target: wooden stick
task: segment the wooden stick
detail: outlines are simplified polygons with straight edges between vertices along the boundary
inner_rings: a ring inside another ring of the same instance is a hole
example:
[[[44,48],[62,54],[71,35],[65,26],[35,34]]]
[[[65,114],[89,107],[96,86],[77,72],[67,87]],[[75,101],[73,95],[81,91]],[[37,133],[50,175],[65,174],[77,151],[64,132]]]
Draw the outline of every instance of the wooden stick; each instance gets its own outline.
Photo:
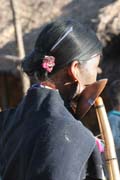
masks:
[[[101,97],[99,97],[95,100],[95,104],[96,112],[97,116],[100,129],[102,137],[105,143],[105,156],[106,162],[108,169],[109,176],[109,180],[119,180],[120,178],[119,168],[117,159],[116,155],[115,146],[113,138],[111,129],[109,123],[109,122],[106,111],[103,101]]]
[[[18,55],[20,59],[23,59],[25,56],[25,51],[24,44],[23,40],[22,29],[19,16],[18,15],[18,11],[17,7],[19,7],[19,4],[18,6],[16,5],[18,2],[19,1],[11,0],[10,1],[10,6],[12,11],[13,17],[13,21],[15,32],[15,36],[17,44]]]

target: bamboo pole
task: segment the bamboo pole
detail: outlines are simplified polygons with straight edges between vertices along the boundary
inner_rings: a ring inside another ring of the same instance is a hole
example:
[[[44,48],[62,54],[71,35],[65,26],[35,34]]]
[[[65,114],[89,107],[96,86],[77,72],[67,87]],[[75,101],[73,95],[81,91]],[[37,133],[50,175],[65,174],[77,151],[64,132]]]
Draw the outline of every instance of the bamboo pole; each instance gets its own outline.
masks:
[[[105,108],[103,101],[101,97],[98,97],[95,101],[96,114],[97,114],[98,121],[101,133],[101,135],[105,143],[105,154],[106,164],[108,168],[109,180],[118,180],[120,179],[120,175],[118,163],[116,155],[115,146],[113,138],[111,129],[109,123],[109,122]]]

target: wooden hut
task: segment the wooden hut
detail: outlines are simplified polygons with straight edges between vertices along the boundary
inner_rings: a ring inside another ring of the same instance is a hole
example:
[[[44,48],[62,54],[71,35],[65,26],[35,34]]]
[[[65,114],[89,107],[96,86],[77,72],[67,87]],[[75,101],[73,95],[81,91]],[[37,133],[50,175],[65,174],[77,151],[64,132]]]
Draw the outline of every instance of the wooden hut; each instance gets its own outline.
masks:
[[[9,107],[14,107],[18,104],[28,88],[30,84],[29,83],[29,79],[26,74],[23,73],[21,67],[21,61],[18,57],[7,55],[3,56],[0,56],[0,107],[1,109],[5,109]]]

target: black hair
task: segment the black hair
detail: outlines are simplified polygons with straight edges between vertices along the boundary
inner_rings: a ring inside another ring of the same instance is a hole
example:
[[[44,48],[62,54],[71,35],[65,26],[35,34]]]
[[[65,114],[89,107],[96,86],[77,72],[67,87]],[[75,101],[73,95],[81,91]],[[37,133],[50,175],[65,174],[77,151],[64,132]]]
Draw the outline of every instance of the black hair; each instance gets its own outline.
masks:
[[[112,82],[109,87],[109,94],[111,102],[113,107],[119,106],[120,104],[120,80],[116,80]]]
[[[45,70],[41,66],[43,59],[45,55],[50,56],[54,56],[55,58],[55,65],[52,72],[50,74],[54,73],[60,69],[66,66],[74,60],[78,60],[81,62],[89,60],[91,56],[95,54],[99,54],[102,52],[102,48],[101,44],[96,36],[96,34],[87,26],[80,23],[74,20],[60,20],[49,23],[45,26],[41,31],[37,39],[33,50],[30,54],[30,55],[26,56],[22,64],[23,68],[24,71],[29,74],[31,73],[35,73],[39,72],[40,77],[41,76],[45,74]]]

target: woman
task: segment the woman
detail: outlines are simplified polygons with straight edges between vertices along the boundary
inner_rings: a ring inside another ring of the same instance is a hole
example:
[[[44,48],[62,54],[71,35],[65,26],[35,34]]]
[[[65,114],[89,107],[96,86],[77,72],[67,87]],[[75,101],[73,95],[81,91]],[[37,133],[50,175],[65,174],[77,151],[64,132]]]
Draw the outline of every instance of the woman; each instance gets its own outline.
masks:
[[[30,75],[34,75],[38,79],[39,83],[34,85],[28,90],[27,94],[15,110],[4,112],[2,114],[4,124],[2,126],[0,153],[0,171],[1,175],[4,180],[12,179],[23,180],[67,180],[98,179],[102,179],[100,155],[96,146],[95,138],[89,130],[83,126],[81,122],[76,120],[72,113],[71,106],[71,101],[79,94],[90,84],[96,81],[97,71],[101,53],[101,45],[96,36],[88,27],[85,27],[81,24],[73,20],[69,20],[61,21],[59,20],[46,25],[41,31],[37,39],[33,50],[30,55],[27,56],[23,62],[23,70]]]

